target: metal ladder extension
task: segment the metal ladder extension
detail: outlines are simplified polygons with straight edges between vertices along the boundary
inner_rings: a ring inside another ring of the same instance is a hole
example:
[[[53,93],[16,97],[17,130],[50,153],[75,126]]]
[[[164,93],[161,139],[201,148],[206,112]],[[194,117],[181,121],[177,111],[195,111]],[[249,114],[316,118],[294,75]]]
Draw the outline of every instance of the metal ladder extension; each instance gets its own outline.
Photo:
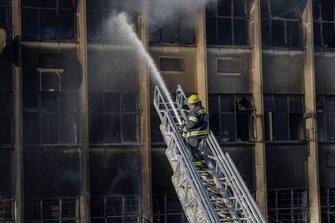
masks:
[[[187,103],[187,99],[181,87],[177,86],[176,99],[173,104],[169,103],[166,97],[161,93],[160,89],[156,86],[154,96],[154,105],[161,121],[160,128],[167,146],[166,154],[174,173],[172,177],[172,181],[187,218],[190,223],[206,222],[250,222],[261,223],[265,221],[256,204],[236,168],[228,153],[223,153],[219,145],[211,131],[206,141],[206,145],[204,151],[207,168],[198,169],[193,165],[191,155],[187,146],[184,141],[179,129],[181,125],[180,121],[185,121],[189,110]]]

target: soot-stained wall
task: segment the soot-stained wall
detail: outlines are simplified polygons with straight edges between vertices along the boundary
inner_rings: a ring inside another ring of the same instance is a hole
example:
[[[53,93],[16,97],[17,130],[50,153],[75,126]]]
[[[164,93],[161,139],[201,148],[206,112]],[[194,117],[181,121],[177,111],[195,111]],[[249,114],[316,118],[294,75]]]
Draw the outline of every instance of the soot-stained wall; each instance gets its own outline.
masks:
[[[335,72],[333,68],[334,66],[335,52],[331,52],[327,51],[329,52],[316,52],[315,55],[315,68],[316,86],[317,94],[335,94]]]
[[[303,51],[283,50],[263,50],[263,71],[264,93],[267,94],[301,94],[304,92],[303,77],[303,67],[304,69],[303,60]]]
[[[306,188],[307,176],[306,177],[307,165],[307,151],[305,145],[296,145],[292,146],[284,145],[266,145],[267,180],[269,189],[297,188]]]
[[[151,46],[149,50],[151,54],[167,85],[167,86],[171,92],[175,92],[177,85],[180,84],[182,85],[185,92],[194,92],[196,88],[195,78],[196,70],[196,61],[195,54],[196,56],[196,51],[195,47],[169,46],[171,47],[161,46]]]
[[[0,189],[0,197],[5,198],[13,198],[14,194],[14,190],[15,182],[13,178],[13,173],[11,170],[11,168],[14,164],[13,156],[14,154],[12,150],[0,150],[0,176],[1,180]]]
[[[79,158],[79,152],[77,149],[43,148],[31,150],[26,149],[24,152],[24,164],[25,172],[24,176],[25,188],[24,186],[25,194],[25,198],[29,199],[33,199],[46,197],[69,196],[79,196],[80,192]]]
[[[91,150],[90,155],[90,178],[91,192],[93,196],[113,194],[140,194],[141,176],[141,167],[140,154],[137,149],[128,149],[122,148],[120,149],[97,149]]]
[[[140,132],[139,119],[140,114],[139,93],[138,58],[134,48],[127,46],[105,45],[89,44],[88,49],[88,79],[90,142],[90,184],[92,196],[102,196],[114,194],[124,194],[139,195],[141,182],[141,158],[139,148],[139,130]]]
[[[34,199],[42,197],[69,196],[78,196],[80,192],[79,163],[79,102],[80,87],[82,79],[80,65],[77,60],[75,48],[67,47],[23,47],[22,65],[23,126],[24,160],[24,192],[26,199]]]
[[[250,93],[251,89],[250,88],[250,49],[228,48],[207,48],[207,61],[208,83],[208,89],[209,93],[227,93],[231,94],[240,93]]]

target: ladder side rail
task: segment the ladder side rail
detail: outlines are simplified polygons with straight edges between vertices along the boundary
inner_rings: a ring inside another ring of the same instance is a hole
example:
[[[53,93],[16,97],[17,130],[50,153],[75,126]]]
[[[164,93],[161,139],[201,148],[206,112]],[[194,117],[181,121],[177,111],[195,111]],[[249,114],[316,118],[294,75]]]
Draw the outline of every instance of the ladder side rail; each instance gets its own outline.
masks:
[[[173,137],[176,142],[179,154],[180,154],[182,162],[185,166],[185,173],[189,173],[187,175],[191,180],[192,184],[191,184],[194,189],[199,193],[200,197],[201,198],[199,203],[203,205],[202,210],[208,210],[209,206],[210,208],[209,219],[215,220],[214,221],[214,222],[218,221],[217,216],[215,211],[213,210],[212,205],[208,198],[207,193],[204,189],[204,188],[198,175],[193,166],[189,157],[186,153],[187,149],[183,142],[181,140],[179,135],[174,132],[178,131],[178,129],[174,126],[169,113],[167,112],[166,111],[167,118],[169,121],[172,131],[170,132],[172,137]],[[202,204],[201,200],[205,202]]]
[[[177,85],[176,94],[176,101],[180,110],[184,120],[188,119],[187,118],[187,115],[184,110],[183,105],[187,105],[188,108],[187,98],[181,86],[182,85]]]
[[[181,110],[182,115],[184,120],[187,120],[187,116],[184,109],[183,110],[183,105],[187,105],[188,107],[187,98],[181,86],[179,85],[177,86],[176,95],[176,101],[180,110]],[[220,180],[218,180],[216,184],[219,188],[220,192],[221,192],[222,196],[226,198],[227,193],[224,189],[224,185],[222,185]],[[215,168],[213,169],[212,167],[211,171],[215,172],[216,175],[220,175],[220,173],[217,173],[216,169]],[[230,213],[234,216],[238,215],[237,214],[236,212],[234,213]],[[215,150],[214,148],[214,150],[212,149],[214,152]],[[230,177],[226,178],[229,180],[228,178]],[[217,157],[219,158],[218,155]],[[219,186],[218,184],[219,182]],[[242,206],[241,204],[240,206]],[[245,211],[247,211],[246,209]]]
[[[260,211],[249,191],[246,186],[244,181],[243,181],[241,176],[237,170],[236,166],[235,165],[232,161],[232,160],[228,161],[227,156],[223,153],[221,149],[217,149],[216,151],[218,152],[218,157],[223,158],[223,160],[221,159],[222,164],[225,164],[228,169],[229,167],[229,172],[232,172],[233,179],[236,183],[237,184],[231,184],[234,185],[238,186],[233,188],[235,189],[244,195],[245,201],[246,201],[248,205],[248,210],[249,208],[251,212],[252,211],[254,217],[256,217],[258,223],[259,222],[265,222],[264,218],[260,212]],[[211,131],[210,137],[210,141],[214,142],[217,148],[220,148],[219,144],[214,136],[212,132]]]
[[[208,160],[207,163],[210,168],[211,173],[212,171],[212,176],[215,180],[214,182],[218,189],[228,209],[230,214],[236,219],[240,219],[239,213],[235,208],[233,201],[230,198],[234,195],[232,195],[225,189],[226,187],[222,181],[222,175],[225,179],[226,177],[222,172],[218,172],[218,163],[214,156],[212,155],[207,157]]]
[[[234,180],[234,176],[232,172],[228,167],[226,163],[227,162],[222,162],[222,157],[218,157],[220,156],[214,148],[215,148],[215,143],[214,145],[212,140],[207,139],[207,143],[209,148],[213,154],[215,156],[219,159],[217,159],[218,164],[217,164],[221,172],[226,180],[226,182],[231,189],[232,194],[233,193],[232,197],[235,197],[235,199],[239,206],[242,210],[242,215],[250,220],[253,220],[251,219],[253,215],[249,207],[248,206],[248,202],[244,202],[244,201],[240,199],[246,196],[239,190],[238,186]]]
[[[242,188],[243,186],[244,191],[248,191],[245,193],[247,194],[252,206],[254,210],[257,214],[259,219],[259,222],[265,222],[265,220],[261,212],[256,203],[254,198],[253,198],[246,185],[242,179],[242,178],[239,173],[237,175],[238,171],[231,158],[229,154],[226,154],[227,156],[228,161],[231,163],[231,167],[232,167],[234,172],[235,172],[238,179],[241,183]]]
[[[243,210],[245,215],[247,214],[250,218],[257,218],[257,216],[255,216],[254,212],[252,209],[251,203],[248,198],[250,197],[246,194],[250,192],[245,193],[241,188],[241,186],[237,180],[236,179],[235,173],[233,172],[231,167],[229,165],[225,154],[216,153],[216,156],[220,157],[219,161],[221,164],[221,169],[225,171],[228,176],[229,174],[229,179],[228,181],[235,195],[240,206]],[[210,135],[209,138],[210,143],[215,143],[216,140],[212,140],[214,135]]]
[[[196,191],[199,193],[200,197],[196,197],[200,200],[200,203],[203,207],[202,206],[203,210],[207,210],[207,208],[210,208],[209,213],[205,212],[209,215],[208,217],[214,222],[219,222],[218,217],[216,213],[213,209],[212,205],[209,199],[205,190],[201,182],[200,178],[194,169],[189,157],[184,153],[187,149],[180,135],[175,132],[179,132],[175,124],[172,120],[171,115],[169,111],[162,112],[160,105],[164,105],[165,109],[168,107],[157,86],[155,89],[155,96],[154,105],[157,111],[160,115],[161,121],[163,121],[163,114],[165,114],[168,121],[170,125],[171,130],[171,134],[175,139],[178,145],[178,151],[186,167],[186,170],[189,171],[189,176],[191,180],[193,187],[197,189]]]
[[[180,154],[173,152],[168,150],[176,150],[176,147],[167,147],[166,154],[170,162],[170,158],[174,159],[177,162],[175,167],[174,174],[172,177],[172,182],[176,190],[179,199],[183,205],[182,206],[185,212],[187,218],[189,222],[200,222],[205,220],[204,218],[205,212],[199,207],[199,203],[195,196],[196,195],[190,185],[190,180],[186,177],[187,173],[185,173],[185,167],[181,161]],[[170,144],[176,145],[176,143],[173,143],[173,138],[171,138]],[[181,185],[183,185],[183,189],[180,188]],[[198,214],[200,210],[200,215]]]

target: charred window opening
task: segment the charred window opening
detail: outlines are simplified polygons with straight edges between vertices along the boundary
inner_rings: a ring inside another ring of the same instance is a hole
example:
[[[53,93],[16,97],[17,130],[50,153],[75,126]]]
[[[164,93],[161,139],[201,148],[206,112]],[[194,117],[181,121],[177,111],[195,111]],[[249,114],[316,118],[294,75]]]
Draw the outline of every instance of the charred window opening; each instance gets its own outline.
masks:
[[[9,0],[4,0],[0,1],[0,28],[6,29],[5,30],[6,32],[8,37],[10,36],[11,32],[11,24],[10,19],[11,17],[10,2]]]
[[[308,197],[307,190],[299,189],[286,190],[272,190],[268,192],[268,212],[269,222],[277,223],[284,222],[295,222],[308,223]]]
[[[241,0],[220,0],[216,1],[213,1],[207,4],[206,11],[206,26],[207,44],[220,45],[248,45],[248,31],[249,9],[249,1]]]
[[[265,133],[267,141],[301,141],[305,139],[304,124],[304,112],[303,97],[300,95],[265,95],[264,100],[265,122]]]
[[[239,95],[209,94],[209,110],[210,128],[218,138],[221,143],[233,142],[246,141],[252,141],[251,131],[252,127],[251,119],[251,115],[254,110],[254,106],[251,95]]]
[[[126,144],[133,143],[137,144],[139,140],[138,139],[139,113],[140,109],[138,95],[137,93],[106,92],[97,93],[90,93],[89,99],[90,119],[90,144]]]
[[[75,40],[76,20],[76,14],[77,0],[73,0],[65,1],[61,0],[53,1],[26,0],[22,0],[22,28],[23,38],[29,40]]]
[[[331,95],[319,95],[317,99],[317,117],[318,137],[319,141],[327,142],[328,141],[335,141],[335,127],[333,123],[335,123],[335,96]]]
[[[137,28],[137,17],[140,11],[141,0],[87,0],[87,38],[89,43],[104,43],[119,44],[123,43],[124,39],[118,34],[119,32],[112,19],[112,17],[122,12],[126,12],[130,20],[133,24],[135,29]]]
[[[165,22],[161,25],[156,24],[155,21],[151,20],[148,22],[150,22],[149,29],[150,33],[149,38],[149,42],[154,44],[155,43],[159,44],[160,43],[168,43],[175,44],[173,43],[188,44],[195,44],[195,24],[189,24],[188,25],[189,21],[185,21],[187,20],[181,16],[177,18],[179,19],[172,20],[168,22]]]
[[[12,121],[13,119],[13,90],[12,88],[13,84],[13,80],[11,64],[7,62],[0,56],[0,68],[1,72],[0,79],[0,124],[1,122],[0,129],[0,146],[10,146],[13,142],[13,129],[12,131],[13,125]]]
[[[110,195],[112,196],[96,197],[91,198],[91,223],[108,222],[130,223],[134,223],[138,222],[138,220],[140,213],[140,205],[138,196],[134,195]]]
[[[0,221],[3,222],[13,223],[15,222],[14,209],[14,200],[10,199],[0,199]]]
[[[23,134],[23,140],[26,145],[54,145],[58,144],[69,145],[74,145],[78,144],[79,114],[79,92],[75,90],[70,90],[66,88],[67,82],[67,78],[63,68],[36,68],[36,71],[29,80],[34,84],[24,81],[24,86],[30,90],[25,90],[23,96],[23,125],[24,129]],[[32,86],[35,85],[36,89],[30,88],[26,85]]]
[[[171,222],[186,223],[188,222],[186,217],[184,214],[182,207],[178,198],[176,194],[164,194],[166,195],[154,196],[153,199],[153,222],[167,223]]]
[[[321,211],[321,221],[325,223],[330,223],[335,221],[335,189],[321,189],[320,193]]]
[[[301,18],[302,11],[304,7],[304,1],[296,0],[292,1],[292,0],[279,1],[273,0],[261,0],[262,26],[262,42],[265,47],[284,47],[297,48],[301,47],[302,43],[302,38],[301,33],[302,31]]]
[[[335,17],[334,13],[335,7],[335,1],[315,0],[313,2],[313,6],[314,28],[314,43],[316,47],[323,48],[335,48]]]
[[[79,212],[79,198],[75,197],[69,197],[65,198],[57,198],[38,200],[29,200],[25,201],[25,206],[24,204],[25,212],[24,219],[26,223],[41,222],[47,221],[50,222],[78,222],[80,217]]]

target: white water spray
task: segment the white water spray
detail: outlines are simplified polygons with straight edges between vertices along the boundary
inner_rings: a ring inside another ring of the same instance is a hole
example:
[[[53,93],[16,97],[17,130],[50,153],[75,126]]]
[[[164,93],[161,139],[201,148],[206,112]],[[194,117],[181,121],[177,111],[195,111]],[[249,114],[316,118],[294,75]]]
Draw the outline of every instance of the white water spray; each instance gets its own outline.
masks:
[[[177,111],[175,108],[174,103],[171,96],[169,91],[166,86],[166,85],[159,72],[155,63],[152,58],[149,54],[145,49],[142,43],[135,33],[130,25],[128,24],[126,14],[122,13],[117,16],[117,18],[119,22],[120,30],[121,34],[128,38],[129,42],[133,42],[136,47],[136,49],[138,53],[141,57],[144,57],[147,63],[150,70],[150,74],[151,74],[155,82],[158,84],[167,100],[173,110],[173,111],[176,116],[179,123],[180,124],[182,123]]]

